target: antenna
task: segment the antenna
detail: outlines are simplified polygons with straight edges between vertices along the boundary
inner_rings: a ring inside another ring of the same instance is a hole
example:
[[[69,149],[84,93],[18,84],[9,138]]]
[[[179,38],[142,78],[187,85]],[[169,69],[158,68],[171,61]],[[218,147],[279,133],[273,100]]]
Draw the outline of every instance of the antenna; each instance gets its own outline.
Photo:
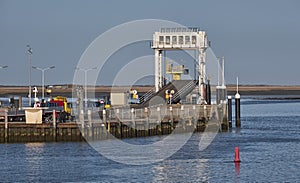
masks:
[[[225,85],[225,81],[224,76],[225,78],[224,73],[224,66],[225,68],[224,61],[224,55],[222,58],[222,85],[223,87]]]
[[[236,88],[237,86],[236,90],[237,88],[237,92],[235,96],[236,99],[240,99],[240,94],[238,92],[238,88],[239,90],[238,85],[238,76],[237,78],[237,84]]]
[[[238,76],[236,80],[237,81],[236,85],[237,84],[236,86],[237,88],[237,92],[238,94]]]
[[[220,68],[220,64],[218,56],[217,59],[217,69],[218,77],[217,84],[219,87],[220,83],[220,72],[219,74]]]

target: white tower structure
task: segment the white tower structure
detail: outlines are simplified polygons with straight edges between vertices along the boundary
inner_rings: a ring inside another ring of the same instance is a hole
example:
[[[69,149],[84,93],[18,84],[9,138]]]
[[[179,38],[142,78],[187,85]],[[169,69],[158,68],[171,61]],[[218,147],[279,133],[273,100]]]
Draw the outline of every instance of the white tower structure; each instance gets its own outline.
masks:
[[[155,92],[159,91],[162,87],[163,83],[162,58],[162,51],[167,50],[196,50],[196,56],[195,60],[198,60],[198,68],[197,73],[198,71],[199,89],[199,94],[201,102],[205,102],[205,94],[206,72],[206,49],[209,47],[206,32],[199,29],[201,28],[194,28],[181,27],[177,28],[161,28],[159,32],[155,32],[153,36],[153,40],[152,47],[155,51]]]
[[[225,96],[227,95],[225,81],[225,60],[223,55],[222,60],[221,81],[221,86],[219,82],[219,76],[218,79],[218,86],[216,86],[216,96],[217,104],[219,104],[223,102],[225,102],[227,97]],[[219,65],[219,59],[218,62],[218,76],[220,75],[219,72],[220,72]]]

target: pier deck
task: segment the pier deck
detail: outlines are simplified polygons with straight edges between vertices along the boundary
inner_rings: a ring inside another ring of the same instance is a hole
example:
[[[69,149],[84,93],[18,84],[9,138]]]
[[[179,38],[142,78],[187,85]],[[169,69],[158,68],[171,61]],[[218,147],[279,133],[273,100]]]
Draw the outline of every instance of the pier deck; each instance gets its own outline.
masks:
[[[127,138],[142,137],[158,135],[166,135],[172,133],[203,132],[208,125],[217,125],[220,131],[228,131],[228,126],[226,112],[226,106],[214,105],[173,105],[171,106],[155,107],[144,109],[123,109],[125,108],[106,110],[104,116],[102,111],[96,118],[94,114],[100,111],[89,112],[77,117],[78,121],[74,122],[62,123],[27,124],[24,122],[0,122],[0,143],[11,142],[39,142],[62,141],[68,141],[101,140],[113,138]]]

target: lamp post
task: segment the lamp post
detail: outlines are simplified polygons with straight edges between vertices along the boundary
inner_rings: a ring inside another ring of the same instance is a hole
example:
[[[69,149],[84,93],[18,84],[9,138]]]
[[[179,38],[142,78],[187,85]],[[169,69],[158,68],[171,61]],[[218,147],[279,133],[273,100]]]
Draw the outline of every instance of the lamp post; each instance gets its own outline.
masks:
[[[29,103],[28,101],[30,107],[31,105],[31,55],[33,54],[32,49],[29,44],[28,46],[27,44],[27,54],[29,65],[29,95],[28,93]]]
[[[41,68],[33,66],[31,67],[38,70],[40,70],[42,73],[42,99],[44,99],[44,88],[45,78],[45,74],[44,74],[46,70],[52,69],[56,67],[54,66],[47,67],[45,68]]]
[[[87,72],[91,70],[97,69],[97,67],[90,68],[86,69],[78,68],[77,66],[76,70],[84,71],[84,81],[85,85],[84,83],[85,87],[84,86],[85,90],[85,108],[87,108]]]
[[[9,66],[0,66],[0,69],[4,69],[8,67]]]

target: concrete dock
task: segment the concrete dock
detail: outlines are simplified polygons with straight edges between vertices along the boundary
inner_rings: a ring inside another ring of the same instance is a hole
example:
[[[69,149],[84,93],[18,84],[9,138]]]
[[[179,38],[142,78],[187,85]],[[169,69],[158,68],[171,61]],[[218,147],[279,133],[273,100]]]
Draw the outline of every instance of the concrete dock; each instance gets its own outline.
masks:
[[[86,114],[81,114],[75,119],[79,119],[75,122],[59,123],[26,124],[25,122],[0,122],[0,143],[17,142],[46,142],[98,140],[102,140],[114,138],[127,138],[144,137],[158,135],[166,135],[172,133],[203,132],[208,125],[216,125],[219,132],[220,131],[228,131],[227,115],[226,106],[218,105],[167,105],[148,108],[137,109],[127,108],[112,109],[104,111],[87,111]]]

